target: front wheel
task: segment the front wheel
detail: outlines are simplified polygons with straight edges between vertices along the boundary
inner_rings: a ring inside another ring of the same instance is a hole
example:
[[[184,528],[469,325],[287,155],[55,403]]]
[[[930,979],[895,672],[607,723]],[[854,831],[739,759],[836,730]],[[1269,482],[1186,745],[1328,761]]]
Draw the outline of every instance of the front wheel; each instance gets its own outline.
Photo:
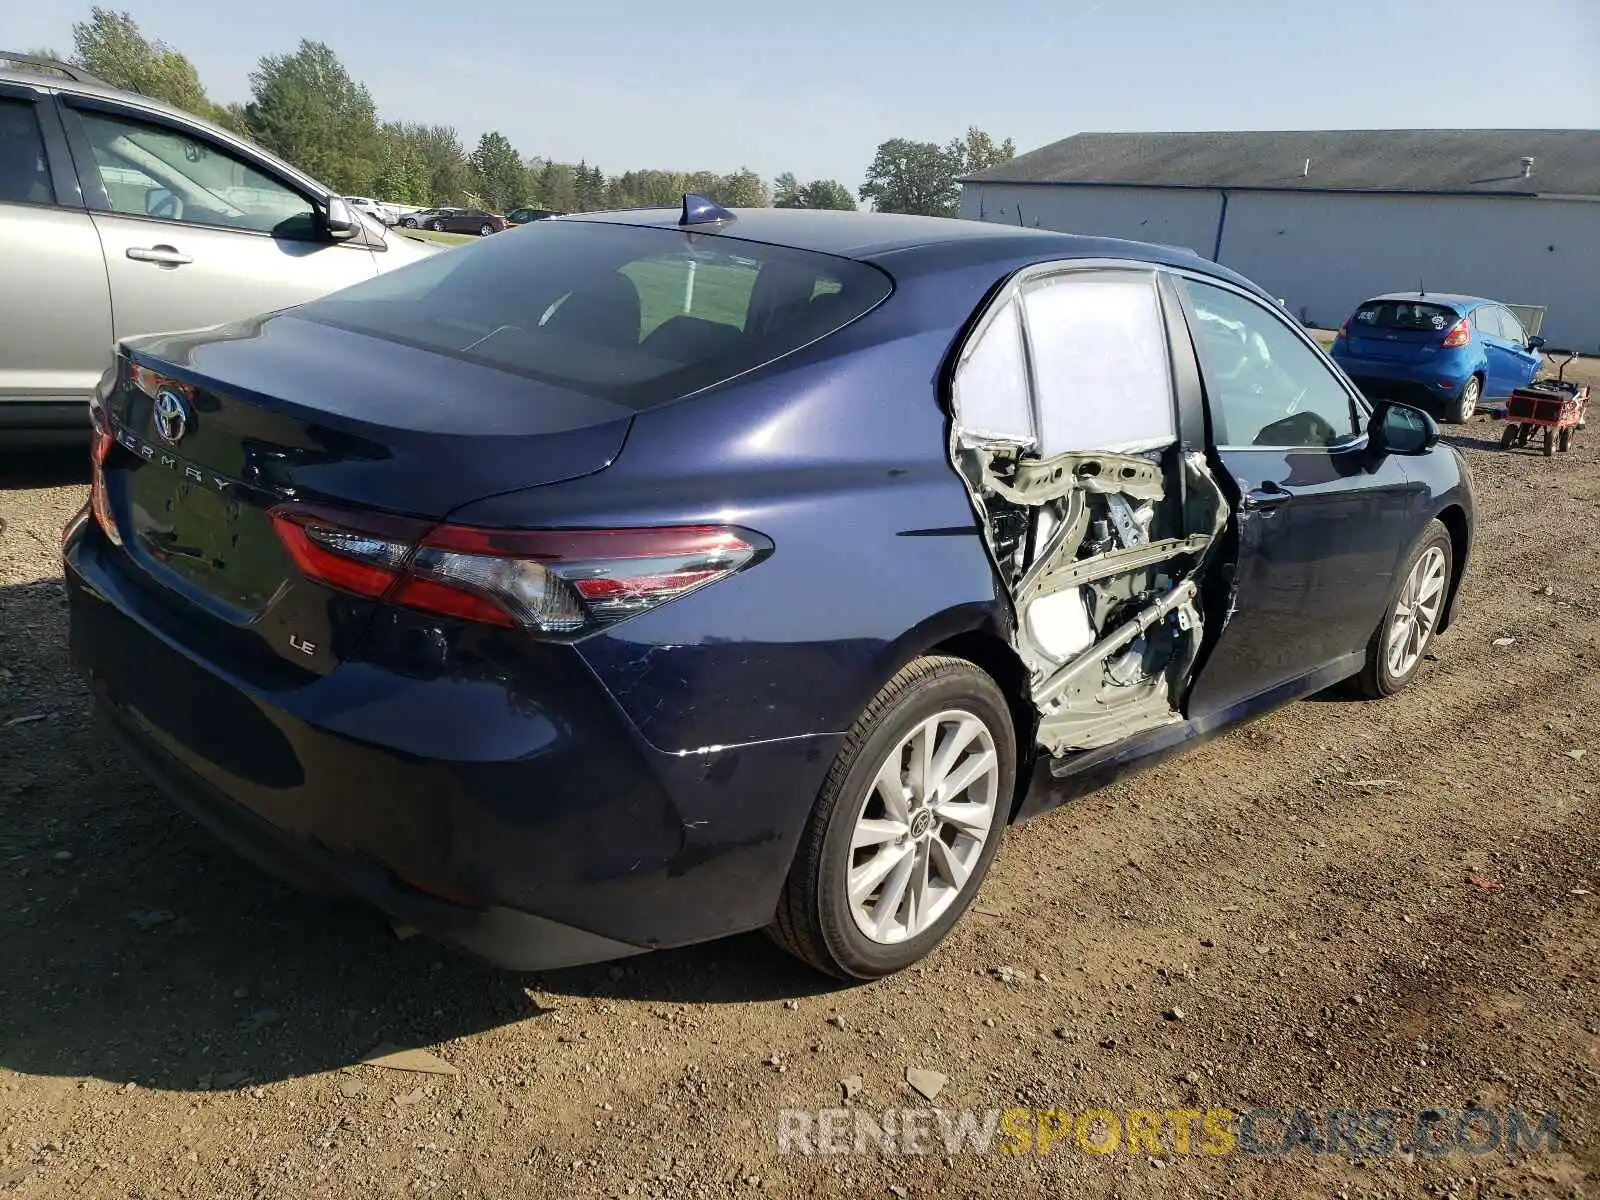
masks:
[[[1399,586],[1368,646],[1366,662],[1359,678],[1362,691],[1371,698],[1384,698],[1402,691],[1415,676],[1442,616],[1451,575],[1453,551],[1449,533],[1440,520],[1432,519],[1407,561]]]
[[[1481,393],[1481,381],[1475,376],[1471,376],[1463,386],[1460,392],[1449,404],[1446,415],[1446,420],[1451,423],[1464,423],[1469,422],[1476,410]]]
[[[879,979],[919,960],[940,943],[966,910],[987,872],[1003,836],[1016,781],[1016,739],[1009,706],[995,681],[971,663],[951,657],[925,657],[912,662],[884,687],[851,729],[831,768],[801,838],[769,935],[783,948],[822,971],[847,980]]]
[[[1509,450],[1515,445],[1519,432],[1519,427],[1517,423],[1508,423],[1503,431],[1500,443],[1501,450]]]
[[[435,232],[442,232],[444,229],[444,225],[442,221],[436,219],[429,222],[429,229]]]

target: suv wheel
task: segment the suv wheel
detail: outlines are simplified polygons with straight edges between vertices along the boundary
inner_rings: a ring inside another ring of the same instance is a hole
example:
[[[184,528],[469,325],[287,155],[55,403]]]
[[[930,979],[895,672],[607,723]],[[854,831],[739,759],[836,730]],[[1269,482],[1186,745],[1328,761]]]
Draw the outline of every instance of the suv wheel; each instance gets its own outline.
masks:
[[[992,678],[969,662],[950,657],[926,657],[909,664],[879,693],[849,733],[826,780],[804,832],[769,934],[785,949],[821,970],[847,980],[874,979],[893,973],[925,956],[948,934],[973,899],[1002,840],[1016,783],[1016,742],[1009,705]]]

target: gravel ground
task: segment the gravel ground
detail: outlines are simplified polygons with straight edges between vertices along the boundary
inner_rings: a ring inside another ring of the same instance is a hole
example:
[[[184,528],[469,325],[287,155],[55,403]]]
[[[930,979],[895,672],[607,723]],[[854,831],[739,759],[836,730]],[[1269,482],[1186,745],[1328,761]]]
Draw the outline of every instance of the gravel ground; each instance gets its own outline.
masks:
[[[1600,426],[1555,460],[1492,448],[1499,426],[1484,420],[1456,432],[1480,487],[1480,531],[1461,618],[1408,694],[1377,705],[1336,691],[1282,711],[1010,833],[977,907],[947,946],[921,967],[870,987],[836,988],[755,936],[598,967],[520,976],[494,972],[389,928],[358,906],[297,895],[234,859],[111,754],[65,657],[57,533],[85,496],[79,456],[0,459],[0,1193],[29,1197],[561,1197],[1109,1195],[1576,1197],[1600,1193],[1600,802],[1600,636]],[[850,1104],[865,1113],[929,1105],[906,1084],[908,1066],[947,1075],[937,1108],[1181,1109],[1510,1107],[1559,1112],[1560,1147],[1525,1153],[1253,1156],[1140,1151],[1086,1154],[1069,1140],[1049,1155],[780,1155],[777,1112]],[[359,1064],[379,1042],[428,1050],[457,1073],[426,1074]]]

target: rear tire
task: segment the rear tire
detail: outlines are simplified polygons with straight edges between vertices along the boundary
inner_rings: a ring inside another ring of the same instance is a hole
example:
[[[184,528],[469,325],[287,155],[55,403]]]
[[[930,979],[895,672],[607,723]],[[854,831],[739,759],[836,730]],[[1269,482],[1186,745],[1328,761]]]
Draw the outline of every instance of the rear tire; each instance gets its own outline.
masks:
[[[1447,528],[1436,518],[1429,523],[1409,556],[1383,617],[1369,643],[1366,662],[1358,678],[1362,692],[1373,700],[1389,697],[1404,689],[1416,674],[1444,611],[1453,565],[1453,548]]]
[[[429,222],[429,229],[435,232],[442,232],[444,228],[443,222],[437,219]]]
[[[1481,393],[1481,381],[1475,376],[1471,376],[1463,386],[1460,392],[1448,405],[1445,416],[1448,423],[1462,424],[1470,421],[1476,410]]]
[[[480,226],[479,233],[480,237],[485,237],[490,235],[496,231],[492,224],[485,222]]]
[[[920,960],[944,939],[976,895],[1002,840],[1015,790],[1017,749],[1010,708],[995,681],[965,659],[922,657],[905,666],[877,695],[846,736],[806,825],[768,934],[781,947],[821,971],[849,981],[881,978]],[[927,773],[935,775],[932,789],[922,787]]]

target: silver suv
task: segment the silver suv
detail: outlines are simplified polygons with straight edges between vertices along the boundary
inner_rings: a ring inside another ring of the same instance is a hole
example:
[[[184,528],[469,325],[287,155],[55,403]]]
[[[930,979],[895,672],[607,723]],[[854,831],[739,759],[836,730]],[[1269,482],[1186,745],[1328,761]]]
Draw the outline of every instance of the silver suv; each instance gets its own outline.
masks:
[[[319,183],[234,135],[165,104],[102,84],[76,67],[0,50],[0,263],[0,447],[82,439],[88,426],[87,399],[111,361],[115,341],[127,336],[217,324],[299,303],[434,253],[437,247],[389,231]]]

